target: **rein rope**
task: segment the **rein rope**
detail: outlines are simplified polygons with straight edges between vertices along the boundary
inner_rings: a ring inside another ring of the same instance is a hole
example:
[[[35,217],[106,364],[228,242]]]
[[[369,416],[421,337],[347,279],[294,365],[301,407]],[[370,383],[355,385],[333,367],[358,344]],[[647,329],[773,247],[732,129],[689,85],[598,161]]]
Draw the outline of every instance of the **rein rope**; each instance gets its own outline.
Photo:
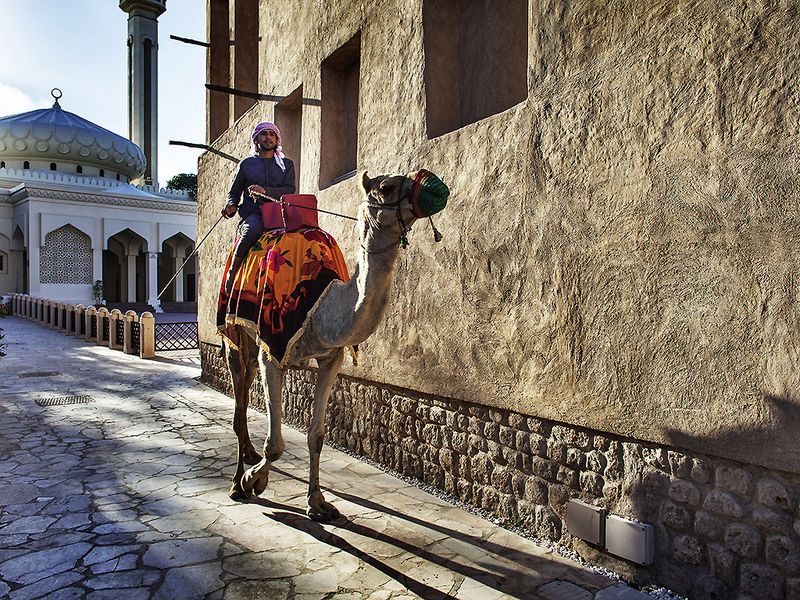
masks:
[[[398,221],[403,229],[398,241],[401,248],[408,248],[409,242],[407,235],[412,228],[406,224],[402,216],[401,206],[403,201],[407,199],[409,194],[404,195],[403,197],[392,203],[380,203],[369,200],[374,197],[370,193],[366,202],[368,207],[377,209],[396,208]],[[286,206],[294,207],[306,210],[310,210],[354,221],[359,221],[356,217],[322,209],[298,205],[293,203],[274,198],[268,195],[255,192],[251,192],[250,195],[262,201],[267,201]],[[432,218],[428,217],[431,226],[434,234],[435,243],[441,241],[442,236],[433,224]],[[393,244],[383,249],[375,251],[367,250],[362,244],[361,246],[367,253],[381,253],[387,251],[395,246]]]
[[[306,210],[310,210],[344,218],[353,221],[359,220],[355,217],[321,209],[304,206],[299,205],[271,197],[267,195],[256,192],[251,192],[250,195],[263,201],[267,201],[286,206],[294,207]]]

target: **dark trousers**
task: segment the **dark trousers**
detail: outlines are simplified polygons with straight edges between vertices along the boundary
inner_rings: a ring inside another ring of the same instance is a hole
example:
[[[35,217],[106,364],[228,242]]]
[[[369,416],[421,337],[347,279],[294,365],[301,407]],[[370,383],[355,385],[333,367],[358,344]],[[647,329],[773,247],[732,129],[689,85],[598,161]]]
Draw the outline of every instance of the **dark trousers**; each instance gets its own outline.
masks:
[[[235,256],[244,259],[252,247],[264,232],[264,226],[262,220],[261,213],[253,213],[242,219],[239,225],[239,230],[241,237],[236,245]]]

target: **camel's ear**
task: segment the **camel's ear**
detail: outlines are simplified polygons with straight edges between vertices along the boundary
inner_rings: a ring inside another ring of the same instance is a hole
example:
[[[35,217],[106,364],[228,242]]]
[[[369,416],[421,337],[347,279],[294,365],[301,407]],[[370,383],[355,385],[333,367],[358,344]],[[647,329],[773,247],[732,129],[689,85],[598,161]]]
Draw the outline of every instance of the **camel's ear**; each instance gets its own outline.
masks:
[[[362,179],[362,186],[363,186],[366,193],[370,193],[370,182],[371,180],[366,170],[363,172]]]

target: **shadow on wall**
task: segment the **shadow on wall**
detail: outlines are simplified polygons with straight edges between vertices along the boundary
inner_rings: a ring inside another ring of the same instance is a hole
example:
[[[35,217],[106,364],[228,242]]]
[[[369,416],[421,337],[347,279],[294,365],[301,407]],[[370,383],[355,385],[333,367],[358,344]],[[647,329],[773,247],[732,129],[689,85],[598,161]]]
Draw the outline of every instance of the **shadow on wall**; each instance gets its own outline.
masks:
[[[741,594],[751,594],[753,598],[779,600],[800,593],[800,517],[797,500],[800,496],[800,475],[713,457],[623,443],[624,473],[620,504],[627,517],[656,525],[656,560],[654,567],[640,569],[634,576],[639,580],[653,579],[696,600],[726,600]],[[750,447],[770,443],[777,428],[799,431],[800,408],[792,399],[767,395],[764,400],[771,410],[773,427],[747,430],[725,430],[713,437],[714,444]],[[699,447],[712,440],[669,431],[672,447]]]
[[[771,395],[765,395],[762,402],[766,406],[769,417],[767,421],[774,426],[747,430],[735,429],[724,430],[713,436],[713,440],[718,447],[751,447],[761,445],[769,445],[774,439],[773,434],[780,429],[784,436],[787,432],[794,432],[800,435],[800,401],[786,397]],[[699,438],[688,435],[682,432],[667,430],[667,436],[674,447],[696,447],[709,437]]]

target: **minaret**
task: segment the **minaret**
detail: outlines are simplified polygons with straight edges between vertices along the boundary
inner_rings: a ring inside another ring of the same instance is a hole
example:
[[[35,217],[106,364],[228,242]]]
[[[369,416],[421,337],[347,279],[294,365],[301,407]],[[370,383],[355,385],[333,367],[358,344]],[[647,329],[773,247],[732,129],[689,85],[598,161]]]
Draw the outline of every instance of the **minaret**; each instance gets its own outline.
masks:
[[[157,125],[158,105],[157,101],[158,77],[157,59],[158,41],[158,18],[166,9],[166,0],[120,0],[119,5],[122,10],[129,14],[128,23],[128,97],[129,139],[143,149],[147,160],[144,181],[139,179],[138,183],[152,183],[158,186],[157,161],[158,129]]]

